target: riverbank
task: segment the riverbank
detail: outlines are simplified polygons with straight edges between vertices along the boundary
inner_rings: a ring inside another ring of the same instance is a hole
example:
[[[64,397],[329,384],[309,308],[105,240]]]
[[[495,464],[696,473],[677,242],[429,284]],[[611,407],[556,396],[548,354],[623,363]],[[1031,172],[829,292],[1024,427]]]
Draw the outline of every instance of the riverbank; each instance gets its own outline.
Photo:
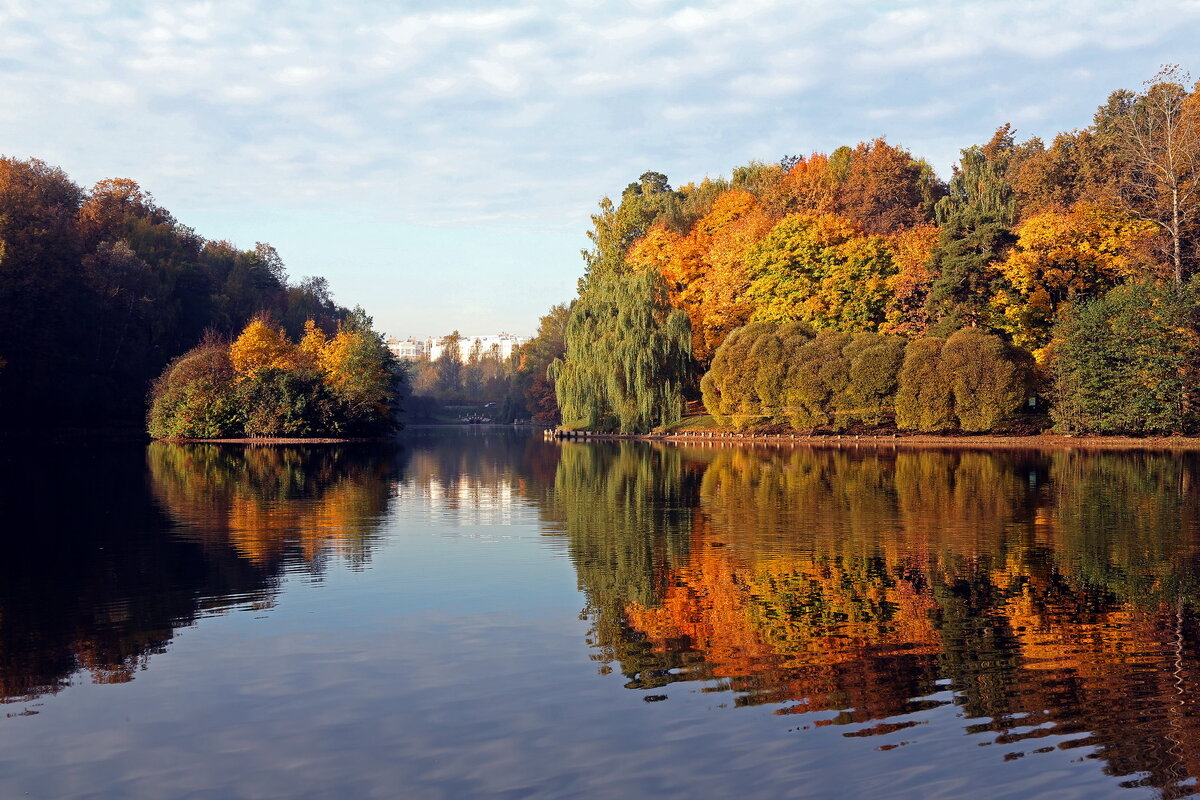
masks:
[[[683,430],[645,434],[623,434],[581,431],[554,431],[547,434],[553,438],[575,441],[630,440],[664,442],[709,447],[745,445],[851,447],[997,449],[1079,449],[1200,451],[1200,437],[1178,436],[1131,437],[1127,436],[1073,436],[1043,433],[1025,435],[1003,434],[960,434],[948,435],[887,433],[867,434],[809,434],[765,432],[739,432],[719,429],[701,430]]]
[[[336,438],[332,437],[314,438],[258,437],[254,438],[167,438],[154,440],[174,444],[241,444],[245,445],[316,444],[378,443],[392,441],[394,437],[358,437]]]

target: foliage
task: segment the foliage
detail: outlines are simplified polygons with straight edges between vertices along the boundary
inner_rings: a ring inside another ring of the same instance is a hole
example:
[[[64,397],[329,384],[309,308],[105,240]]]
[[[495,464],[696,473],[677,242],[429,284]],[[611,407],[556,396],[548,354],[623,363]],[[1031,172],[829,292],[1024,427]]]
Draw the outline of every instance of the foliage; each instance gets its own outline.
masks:
[[[1198,390],[1200,380],[1200,312],[1196,287],[1137,283],[1117,287],[1101,298],[1075,306],[1055,327],[1052,347],[1053,403],[1051,414],[1057,428],[1065,432],[1126,433],[1140,434],[1193,432],[1197,427]]]
[[[973,328],[965,328],[949,336],[941,352],[941,369],[953,377],[952,387],[955,413],[960,428],[965,431],[982,432],[994,429],[1008,417],[1018,411],[1029,397],[1033,379],[1032,360],[1028,353],[1005,342],[998,337]]]
[[[234,392],[234,373],[227,344],[210,337],[188,352],[172,361],[153,385],[146,429],[153,438],[216,438],[243,429],[243,413]]]
[[[1027,217],[1016,229],[1017,241],[1005,259],[995,265],[1005,284],[992,299],[1000,314],[998,326],[1010,334],[1014,343],[1031,350],[1046,346],[1055,317],[1069,304],[1102,294],[1120,283],[1151,274],[1154,266],[1148,247],[1153,228],[1149,223],[1132,219],[1109,208],[1080,203],[1068,212],[1047,211]]]
[[[332,330],[345,312],[331,301],[324,279],[310,277],[290,286],[280,255],[264,243],[246,251],[222,241],[207,241],[176,219],[132,179],[108,178],[85,191],[60,170],[36,159],[0,158],[0,308],[0,346],[10,365],[0,376],[0,413],[7,426],[137,424],[148,384],[170,361],[191,348],[208,328],[225,337],[234,337],[257,313],[265,311],[284,323],[291,335],[298,335],[305,318]]]
[[[864,234],[847,220],[831,215],[796,213],[781,220],[748,256],[747,269],[750,282],[745,295],[755,308],[752,318],[757,321],[804,321],[819,329],[862,331],[875,330],[884,319],[887,296],[887,280],[896,270],[884,238]]]
[[[300,436],[378,435],[394,428],[393,416],[403,387],[399,370],[380,336],[370,329],[370,320],[357,309],[331,338],[310,320],[300,345],[293,344],[284,333],[262,317],[253,319],[231,345],[211,336],[171,364],[153,384],[146,428],[153,438],[295,437]]]
[[[690,331],[686,315],[670,307],[661,277],[651,272],[634,275],[598,275],[575,302],[566,326],[566,354],[550,366],[565,426],[643,433],[656,426],[672,424],[681,417],[684,387],[690,367]]]
[[[283,329],[272,326],[267,320],[261,317],[256,317],[246,327],[238,337],[230,346],[230,358],[235,373],[239,379],[253,377],[258,371],[266,369],[290,370],[298,366],[299,356],[296,347],[291,343]]]
[[[898,428],[929,432],[937,432],[952,429],[956,422],[953,411],[953,376],[942,366],[941,355],[945,339],[927,337],[912,341],[906,349],[903,363],[898,376],[898,384],[895,402],[895,420]]]

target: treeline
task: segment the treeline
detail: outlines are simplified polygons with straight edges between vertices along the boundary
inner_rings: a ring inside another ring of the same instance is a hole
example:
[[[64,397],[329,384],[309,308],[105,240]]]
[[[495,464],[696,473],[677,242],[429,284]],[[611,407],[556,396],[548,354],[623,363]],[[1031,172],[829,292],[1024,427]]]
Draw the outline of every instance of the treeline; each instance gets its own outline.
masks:
[[[254,318],[231,344],[211,336],[169,364],[153,385],[147,430],[156,439],[183,438],[377,436],[394,430],[404,376],[402,370],[361,309],[356,309],[330,336],[311,319],[305,322],[304,335],[298,342],[291,341],[282,327],[275,327],[265,315]]]
[[[148,385],[170,360],[192,347],[208,331],[232,339],[258,312],[268,311],[294,337],[301,336],[306,319],[332,331],[347,312],[332,301],[325,279],[317,277],[289,283],[280,254],[264,243],[245,251],[225,241],[207,240],[179,221],[131,179],[105,179],[86,191],[60,170],[41,161],[0,157],[0,362],[0,416],[6,427],[46,427],[138,424],[143,418]]]
[[[881,138],[833,151],[738,167],[731,176],[672,188],[665,175],[649,171],[625,189],[618,202],[602,201],[589,235],[593,244],[567,328],[566,355],[555,369],[558,402],[566,425],[642,430],[674,421],[732,332],[749,324],[803,323],[809,331],[945,340],[968,328],[1023,350],[1035,365],[1036,391],[1053,402],[1058,425],[1072,430],[1191,431],[1191,401],[1178,383],[1190,385],[1200,373],[1189,373],[1200,351],[1177,343],[1151,352],[1132,334],[1109,330],[1109,358],[1092,358],[1087,346],[1107,320],[1167,330],[1166,311],[1186,316],[1200,240],[1200,92],[1174,68],[1159,73],[1141,92],[1117,91],[1097,111],[1090,126],[1042,140],[1019,141],[1010,125],[1002,125],[987,143],[965,148],[950,180],[944,183],[923,159]],[[1139,412],[1126,413],[1090,393],[1112,380],[1139,395]],[[1118,310],[1130,303],[1154,310],[1147,317]],[[1137,381],[1149,371],[1163,380],[1151,388]],[[1183,371],[1170,381],[1164,359]],[[806,426],[813,413],[795,409]],[[679,372],[679,352],[686,352],[684,375]],[[735,413],[718,403],[716,415]]]
[[[464,359],[459,345],[465,338],[456,330],[444,338],[442,351],[437,359],[424,358],[408,364],[407,368],[412,395],[405,402],[408,419],[419,422],[454,416],[450,407],[490,407],[487,416],[497,422],[531,419],[539,423],[552,424],[559,422],[559,411],[552,383],[547,374],[549,366],[565,349],[565,328],[569,310],[566,305],[555,305],[541,318],[536,335],[518,348],[508,357],[502,357],[498,345],[485,350],[479,340],[475,340]]]

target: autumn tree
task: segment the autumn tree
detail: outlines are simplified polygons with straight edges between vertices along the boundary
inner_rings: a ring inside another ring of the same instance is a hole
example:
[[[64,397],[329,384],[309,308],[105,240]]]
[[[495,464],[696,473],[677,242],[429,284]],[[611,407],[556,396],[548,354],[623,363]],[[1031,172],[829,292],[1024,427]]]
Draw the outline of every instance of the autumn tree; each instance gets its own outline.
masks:
[[[752,319],[759,321],[804,321],[819,329],[833,328],[852,331],[875,331],[884,320],[889,292],[887,282],[896,269],[889,250],[882,237],[865,235],[851,223],[837,216],[800,213],[788,216],[774,227],[748,256],[747,271],[750,281],[745,296],[754,308]]]
[[[519,371],[523,384],[523,392],[526,407],[534,419],[543,423],[555,423],[559,421],[559,411],[554,391],[554,385],[547,374],[550,364],[563,356],[566,350],[565,336],[567,321],[570,315],[570,307],[565,304],[556,304],[539,321],[539,326],[536,335],[521,347]]]
[[[870,142],[859,143],[850,153],[846,173],[837,190],[836,212],[854,221],[868,234],[887,235],[932,220],[934,205],[946,191],[928,164],[914,158],[909,151],[890,145],[881,137]]]
[[[1120,283],[1152,275],[1155,264],[1149,246],[1153,228],[1148,222],[1133,219],[1108,207],[1080,204],[1068,211],[1047,211],[1028,217],[1016,227],[1017,241],[1004,260],[994,264],[1003,280],[992,301],[1000,313],[996,326],[1008,332],[1015,344],[1033,351],[1046,346],[1056,317],[1066,305],[1103,294]]]
[[[665,175],[655,172],[646,172],[641,175],[638,181],[629,184],[622,193],[619,204],[606,197],[600,203],[600,211],[592,216],[593,228],[587,234],[593,245],[591,250],[583,251],[586,268],[580,287],[582,291],[593,277],[626,272],[625,256],[632,244],[658,220],[677,220],[681,196],[671,188]]]
[[[1119,186],[1121,196],[1130,211],[1157,226],[1167,238],[1167,258],[1173,267],[1175,282],[1181,282],[1188,273],[1195,254],[1195,226],[1200,216],[1200,93],[1186,89],[1189,77],[1175,66],[1163,68],[1140,95],[1119,95],[1113,104],[1121,106],[1120,113],[1114,115],[1108,128],[1119,162],[1124,168]]]
[[[252,320],[230,346],[230,357],[235,374],[242,379],[252,376],[258,370],[270,368],[286,370],[294,369],[298,363],[298,355],[295,345],[291,343],[282,328],[274,326],[264,317],[260,316]]]

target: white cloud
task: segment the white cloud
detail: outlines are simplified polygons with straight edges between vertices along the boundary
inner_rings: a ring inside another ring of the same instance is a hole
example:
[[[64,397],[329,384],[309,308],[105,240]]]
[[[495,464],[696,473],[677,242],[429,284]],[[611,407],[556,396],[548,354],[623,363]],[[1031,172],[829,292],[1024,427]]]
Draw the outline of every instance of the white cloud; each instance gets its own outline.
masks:
[[[1200,26],[1200,0],[1148,0],[1117,5],[1101,0],[1034,6],[1020,0],[927,0],[822,2],[633,0],[617,8],[580,0],[441,1],[433,11],[383,3],[273,3],[266,0],[203,2],[65,0],[49,3],[0,2],[0,92],[7,112],[0,117],[0,142],[13,155],[38,155],[60,164],[84,183],[118,173],[135,177],[161,198],[198,207],[223,201],[260,208],[365,205],[409,222],[551,226],[582,232],[598,197],[616,192],[644,169],[658,169],[680,183],[722,173],[751,158],[770,160],[887,134],[945,170],[958,150],[1009,120],[1042,137],[1084,124],[1112,89],[1138,86],[1165,61],[1199,72],[1192,35]]]

